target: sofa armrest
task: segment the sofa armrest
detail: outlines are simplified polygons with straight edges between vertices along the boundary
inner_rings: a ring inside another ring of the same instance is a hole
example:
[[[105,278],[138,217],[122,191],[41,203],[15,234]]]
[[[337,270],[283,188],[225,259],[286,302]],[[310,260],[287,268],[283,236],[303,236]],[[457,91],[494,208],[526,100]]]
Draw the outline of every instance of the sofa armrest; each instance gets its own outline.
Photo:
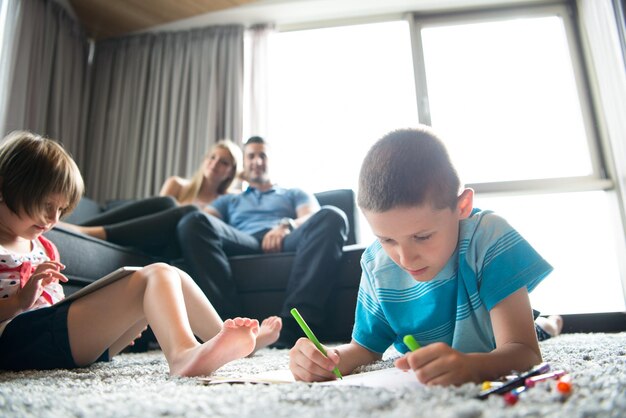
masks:
[[[159,260],[131,248],[121,246],[76,232],[61,226],[57,226],[44,235],[57,246],[61,257],[61,261],[66,267],[63,273],[70,279],[74,279],[76,283],[84,285],[101,277],[122,266],[144,266]]]
[[[349,228],[346,243],[348,245],[356,244],[358,241],[358,217],[354,191],[350,189],[338,189],[315,193],[315,196],[321,206],[330,205],[341,209],[345,214],[348,220],[348,224]]]
[[[79,224],[98,215],[102,212],[102,208],[98,203],[93,200],[86,197],[82,197],[79,202],[76,208],[66,217],[62,220],[68,223],[75,224]]]

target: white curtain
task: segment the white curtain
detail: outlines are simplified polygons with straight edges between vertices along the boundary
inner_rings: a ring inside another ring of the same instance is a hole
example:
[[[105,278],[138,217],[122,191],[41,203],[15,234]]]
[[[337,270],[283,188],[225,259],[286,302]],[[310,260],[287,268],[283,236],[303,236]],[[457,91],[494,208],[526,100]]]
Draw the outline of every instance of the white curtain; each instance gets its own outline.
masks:
[[[4,136],[8,132],[5,125],[7,108],[9,101],[9,83],[11,75],[11,69],[15,50],[13,41],[16,36],[16,30],[19,13],[19,0],[0,0],[0,135]]]
[[[626,79],[623,51],[616,19],[623,19],[614,9],[611,0],[579,0],[578,5],[582,30],[591,58],[591,73],[595,82],[599,96],[597,103],[601,120],[600,126],[608,140],[611,151],[612,165],[616,175],[616,181],[621,199],[623,224],[626,226]]]
[[[618,199],[624,228],[624,234],[626,235],[626,88],[626,76],[623,43],[624,39],[620,39],[620,30],[618,26],[618,22],[623,26],[623,15],[614,8],[611,0],[579,0],[578,5],[583,37],[587,44],[591,60],[591,70],[598,92],[598,98],[597,105],[599,109],[600,127],[608,141],[610,164],[615,176]],[[622,273],[622,289],[626,299],[626,275]],[[622,27],[621,35],[625,34]]]
[[[155,194],[168,176],[174,175],[189,176],[194,172],[209,147],[218,140],[226,137],[239,142],[242,134],[243,50],[243,25],[212,27],[187,31],[140,35],[96,43],[92,69],[92,88],[86,140],[88,151],[85,175],[88,195],[97,200],[136,198]]]
[[[246,49],[245,75],[244,84],[245,88],[244,97],[244,134],[246,138],[253,135],[267,136],[267,119],[268,97],[267,87],[268,81],[268,57],[271,35],[275,30],[273,25],[268,25],[262,24],[253,26],[246,31],[246,38],[247,42]]]
[[[0,10],[5,18],[0,30],[2,45],[0,67],[0,127],[2,136],[15,129],[25,129],[60,140],[75,158],[85,178],[87,195],[101,202],[111,199],[138,198],[156,194],[165,178],[172,175],[189,176],[194,172],[209,147],[219,139],[228,138],[241,143],[243,119],[243,25],[211,27],[186,31],[141,35],[90,44],[80,25],[61,7],[52,0],[0,0]]]

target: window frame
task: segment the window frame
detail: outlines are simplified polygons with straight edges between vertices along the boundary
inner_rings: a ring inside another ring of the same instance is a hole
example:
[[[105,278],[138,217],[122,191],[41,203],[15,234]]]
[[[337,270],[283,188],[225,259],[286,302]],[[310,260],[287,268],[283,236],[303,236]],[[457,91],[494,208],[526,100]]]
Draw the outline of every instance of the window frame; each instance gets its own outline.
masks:
[[[609,196],[616,225],[620,225],[616,245],[623,296],[626,301],[626,238],[623,234],[626,229],[626,212],[623,205],[626,196],[620,186],[622,178],[615,166],[617,157],[604,124],[603,98],[598,90],[597,74],[593,66],[596,62],[595,56],[591,53],[585,25],[584,9],[574,0],[558,0],[545,4],[520,4],[509,6],[497,5],[453,10],[443,10],[423,12],[411,11],[382,15],[281,24],[276,26],[277,32],[286,32],[391,21],[404,20],[408,22],[413,62],[414,83],[416,92],[417,121],[430,126],[431,121],[428,109],[428,95],[420,28],[450,24],[462,24],[513,19],[558,16],[562,21],[585,133],[592,172],[586,176],[565,176],[556,178],[474,183],[465,184],[475,190],[479,197],[502,197],[539,194],[555,194],[567,192],[602,191]]]
[[[423,43],[421,34],[421,30],[426,28],[446,25],[494,22],[510,19],[547,17],[559,17],[563,23],[581,111],[593,173],[587,176],[582,176],[491,182],[469,183],[465,185],[474,189],[476,193],[495,194],[535,193],[603,190],[608,191],[615,189],[615,183],[607,169],[602,146],[597,128],[597,120],[592,103],[591,91],[582,51],[582,43],[574,19],[575,13],[573,7],[567,4],[553,4],[551,5],[533,5],[439,13],[410,13],[406,15],[410,29],[414,68],[419,122],[431,126],[431,119]]]

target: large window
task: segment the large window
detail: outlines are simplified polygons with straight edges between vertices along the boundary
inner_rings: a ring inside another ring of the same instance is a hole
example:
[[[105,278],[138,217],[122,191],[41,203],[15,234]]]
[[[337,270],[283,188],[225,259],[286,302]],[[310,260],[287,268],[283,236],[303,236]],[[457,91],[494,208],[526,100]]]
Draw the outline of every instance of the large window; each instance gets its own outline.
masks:
[[[271,39],[269,57],[269,97],[268,138],[272,144],[272,176],[275,180],[307,189],[313,192],[336,188],[355,188],[360,164],[367,150],[376,139],[393,129],[417,125],[417,115],[409,27],[406,21],[391,22],[279,33]]]
[[[417,53],[416,77],[419,94],[421,121],[430,125],[445,139],[464,181],[477,191],[476,206],[493,209],[512,222],[556,269],[531,296],[534,306],[548,313],[572,313],[625,310],[624,299],[620,278],[620,261],[624,248],[622,231],[612,183],[605,176],[591,114],[584,94],[587,90],[577,51],[574,32],[566,9],[550,7],[493,14],[472,14],[433,19],[415,18],[413,35]]]
[[[420,28],[424,55],[425,75],[424,98],[429,104],[429,122],[448,142],[448,147],[456,158],[458,169],[469,183],[501,182],[506,181],[591,176],[594,172],[585,124],[562,17],[550,16],[465,23],[431,24]]]
[[[569,314],[624,310],[624,298],[620,281],[619,251],[624,248],[622,229],[617,224],[617,207],[614,194],[602,191],[535,194],[502,197],[498,196],[489,197],[478,195],[475,201],[475,207],[493,210],[507,219],[535,248],[554,268],[553,272],[531,295],[533,306],[544,313],[554,313]]]
[[[409,25],[404,21],[278,33],[271,42],[269,94],[270,98],[268,134],[273,145],[272,174],[274,180],[314,191],[346,187],[356,189],[360,162],[371,144],[388,131],[421,123],[431,125],[444,138],[464,182],[476,190],[476,206],[501,213],[556,269],[531,296],[533,305],[544,313],[568,313],[625,311],[624,296],[620,277],[624,270],[624,241],[613,182],[606,174],[589,104],[586,83],[570,14],[563,7],[543,7],[492,12],[414,17]],[[362,220],[360,236],[366,245],[374,238]]]

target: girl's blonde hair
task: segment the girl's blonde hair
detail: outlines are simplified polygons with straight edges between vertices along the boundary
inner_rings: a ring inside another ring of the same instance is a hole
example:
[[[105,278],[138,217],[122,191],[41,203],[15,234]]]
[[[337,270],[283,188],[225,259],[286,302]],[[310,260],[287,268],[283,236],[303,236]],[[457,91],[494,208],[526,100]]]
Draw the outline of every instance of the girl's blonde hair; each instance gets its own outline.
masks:
[[[218,187],[217,192],[219,195],[226,193],[233,181],[240,174],[242,163],[242,153],[240,148],[232,141],[228,139],[222,139],[213,146],[205,156],[202,163],[193,176],[189,185],[182,189],[177,199],[182,204],[191,203],[196,199],[204,177],[204,171],[203,169],[204,159],[208,158],[216,149],[224,149],[231,155],[233,167],[230,174]]]
[[[0,147],[0,191],[2,198],[10,210],[17,214],[22,210],[29,216],[35,215],[44,209],[45,199],[52,194],[62,194],[68,201],[68,205],[63,211],[62,216],[70,213],[78,203],[84,191],[83,179],[77,166],[71,157],[61,145],[51,139],[45,138],[26,131],[14,131],[5,137]]]

